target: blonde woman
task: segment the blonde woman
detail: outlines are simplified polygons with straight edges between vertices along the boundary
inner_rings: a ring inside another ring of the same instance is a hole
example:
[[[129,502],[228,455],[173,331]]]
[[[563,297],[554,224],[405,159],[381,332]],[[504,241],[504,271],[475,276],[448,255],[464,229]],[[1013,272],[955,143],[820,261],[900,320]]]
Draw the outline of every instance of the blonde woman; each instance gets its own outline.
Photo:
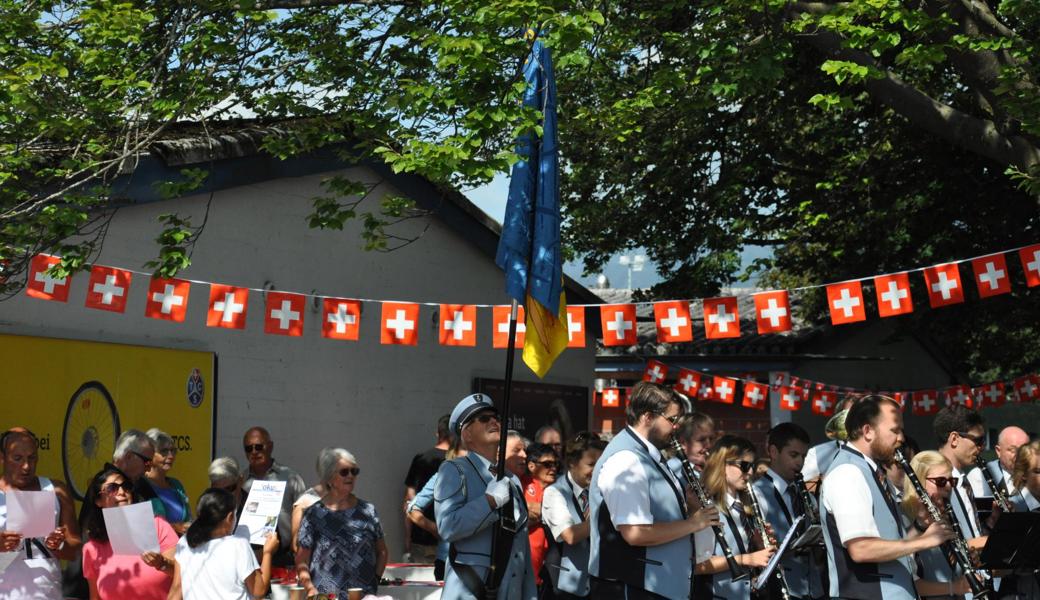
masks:
[[[738,564],[746,568],[760,568],[766,566],[775,550],[771,549],[752,550],[752,546],[761,548],[761,542],[752,543],[752,509],[746,495],[750,493],[749,479],[754,467],[756,456],[754,446],[746,439],[731,435],[724,435],[718,441],[708,457],[702,479],[706,491],[719,510],[725,538]],[[694,573],[697,579],[696,587],[706,595],[727,600],[749,600],[751,593],[751,577],[734,582],[720,547],[716,543],[712,556],[706,558],[698,552],[697,563]]]
[[[967,582],[960,572],[955,573],[945,556],[941,546],[917,552],[914,556],[918,578],[915,582],[915,587],[922,598],[960,598],[971,591]],[[942,514],[953,489],[959,483],[957,478],[952,476],[952,464],[938,451],[924,451],[916,454],[910,462],[911,468],[923,486],[931,501]],[[901,504],[906,530],[915,536],[925,531],[932,521],[929,513],[921,501],[913,484],[907,476],[903,483],[903,498]]]
[[[1040,441],[1034,441],[1018,448],[1012,472],[1012,482],[1017,492],[1010,499],[1016,512],[1040,512]],[[1030,570],[1017,570],[1012,576],[1002,578],[1000,590],[1001,596],[1012,595],[1018,598],[1040,599],[1040,582]]]

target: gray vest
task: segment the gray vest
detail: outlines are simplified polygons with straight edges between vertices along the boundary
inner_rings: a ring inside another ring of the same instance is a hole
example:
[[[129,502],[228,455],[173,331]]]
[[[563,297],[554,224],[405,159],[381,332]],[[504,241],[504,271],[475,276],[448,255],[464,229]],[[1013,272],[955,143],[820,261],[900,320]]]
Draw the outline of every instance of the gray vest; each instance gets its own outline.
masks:
[[[789,592],[793,596],[801,598],[816,598],[824,594],[820,570],[821,565],[813,564],[811,553],[789,553],[781,562]],[[783,540],[788,534],[791,525],[796,516],[791,514],[779,491],[774,485],[770,475],[766,474],[751,485],[756,494],[763,514],[772,527],[778,542]],[[795,489],[790,485],[789,490]]]
[[[639,458],[647,477],[652,516],[655,523],[677,521],[686,518],[685,499],[681,489],[676,486],[665,465],[652,459],[647,448],[632,430],[627,427],[611,440],[595,467],[590,488],[590,547],[589,572],[592,576],[619,582],[655,593],[670,599],[685,599],[689,597],[693,555],[692,536],[680,538],[669,543],[650,547],[637,547],[629,545],[613,525],[609,511],[598,485],[599,474],[602,466],[612,456],[622,450],[632,451]]]
[[[728,568],[721,572],[711,575],[711,591],[713,598],[727,600],[749,600],[753,578],[749,577],[736,582],[732,581],[732,574]],[[726,541],[734,555],[746,554],[752,552],[749,537],[741,536],[738,528],[738,517],[734,517],[731,511],[719,505],[720,520]],[[721,548],[716,541],[713,556],[723,556]],[[745,535],[749,535],[750,531],[745,531]]]
[[[909,556],[882,563],[857,563],[852,560],[847,550],[842,544],[834,517],[828,510],[825,502],[821,502],[820,512],[828,558],[830,596],[853,600],[915,600],[917,596],[913,581]],[[840,465],[851,464],[859,470],[871,493],[872,513],[881,539],[898,540],[905,536],[899,511],[895,503],[887,500],[873,471],[863,456],[849,445],[844,445],[829,467],[828,474]],[[823,485],[827,486],[829,481],[825,476]]]
[[[829,470],[832,462],[837,455],[841,447],[844,446],[844,442],[836,440],[830,440],[814,446],[817,465],[820,474],[823,475]]]
[[[556,541],[546,526],[546,535],[550,542],[550,549],[547,554],[545,563],[550,580],[555,590],[586,597],[590,592],[588,572],[590,541],[586,539],[574,545]],[[569,478],[563,474],[551,487],[559,492],[564,499],[571,518],[576,523],[580,523],[584,520],[579,501],[574,495]]]

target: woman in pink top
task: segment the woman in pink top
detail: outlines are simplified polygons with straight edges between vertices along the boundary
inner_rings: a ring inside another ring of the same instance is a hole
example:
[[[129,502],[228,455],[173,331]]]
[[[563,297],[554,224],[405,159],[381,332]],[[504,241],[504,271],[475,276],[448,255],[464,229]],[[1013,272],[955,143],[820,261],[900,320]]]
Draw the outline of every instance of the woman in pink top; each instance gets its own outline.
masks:
[[[114,555],[101,509],[129,505],[133,502],[132,485],[122,472],[114,466],[106,464],[105,468],[94,476],[87,490],[84,502],[84,524],[87,541],[83,548],[83,573],[89,584],[91,600],[119,600],[129,598],[144,600],[165,600],[171,587],[173,571],[173,558],[178,538],[172,527],[162,517],[155,517],[155,525],[162,554],[146,552],[139,556]]]

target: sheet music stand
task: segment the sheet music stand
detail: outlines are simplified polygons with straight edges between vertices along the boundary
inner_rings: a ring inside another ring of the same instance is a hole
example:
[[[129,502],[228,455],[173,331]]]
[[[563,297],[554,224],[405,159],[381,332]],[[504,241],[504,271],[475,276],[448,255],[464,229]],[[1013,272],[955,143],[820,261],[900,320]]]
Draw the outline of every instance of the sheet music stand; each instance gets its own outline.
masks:
[[[981,561],[984,569],[1025,569],[1030,570],[1040,568],[1040,512],[1002,513],[991,532],[981,554]]]

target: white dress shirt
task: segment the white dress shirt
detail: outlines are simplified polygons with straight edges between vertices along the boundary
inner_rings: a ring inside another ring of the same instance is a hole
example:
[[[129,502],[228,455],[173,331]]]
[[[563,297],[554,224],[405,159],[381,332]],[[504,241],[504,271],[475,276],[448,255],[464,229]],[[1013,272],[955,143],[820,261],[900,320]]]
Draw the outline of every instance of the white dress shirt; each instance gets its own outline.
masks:
[[[880,536],[873,514],[873,498],[870,487],[872,483],[865,480],[860,470],[856,465],[845,463],[833,468],[823,480],[821,494],[821,503],[834,518],[840,539],[843,545],[855,538],[879,538]],[[870,469],[876,470],[877,464],[868,457],[864,457]]]
[[[549,529],[554,539],[559,542],[564,531],[573,526],[578,525],[582,521],[575,521],[567,505],[570,501],[563,496],[560,491],[553,486],[549,486],[544,490],[542,502],[542,521]],[[582,492],[588,490],[577,485],[568,471],[565,476],[575,499],[580,503],[579,499]]]
[[[601,467],[596,483],[600,490],[611,516],[611,521],[615,528],[624,525],[649,525],[654,523],[651,507],[648,478],[643,465],[636,453],[629,450],[620,450],[609,457]],[[661,462],[661,455],[659,449],[630,427],[630,432],[636,436],[647,449],[651,460]],[[683,489],[670,470],[662,463],[662,469],[676,489]]]
[[[953,509],[956,513],[962,510],[966,510],[971,531],[962,532],[970,539],[981,536],[981,530],[975,505],[968,496],[967,492],[962,485],[965,475],[958,469],[955,466],[952,470],[952,476],[958,478],[958,482],[953,491],[957,495],[957,499],[951,499],[954,503]]]
[[[967,476],[974,493],[977,497],[993,497],[993,494],[980,468],[975,468],[969,472]],[[1017,493],[1015,486],[1011,483],[1012,479],[1011,474],[1000,465],[1000,470],[1003,477],[1004,485],[1009,497]],[[999,478],[997,482],[999,485]]]

